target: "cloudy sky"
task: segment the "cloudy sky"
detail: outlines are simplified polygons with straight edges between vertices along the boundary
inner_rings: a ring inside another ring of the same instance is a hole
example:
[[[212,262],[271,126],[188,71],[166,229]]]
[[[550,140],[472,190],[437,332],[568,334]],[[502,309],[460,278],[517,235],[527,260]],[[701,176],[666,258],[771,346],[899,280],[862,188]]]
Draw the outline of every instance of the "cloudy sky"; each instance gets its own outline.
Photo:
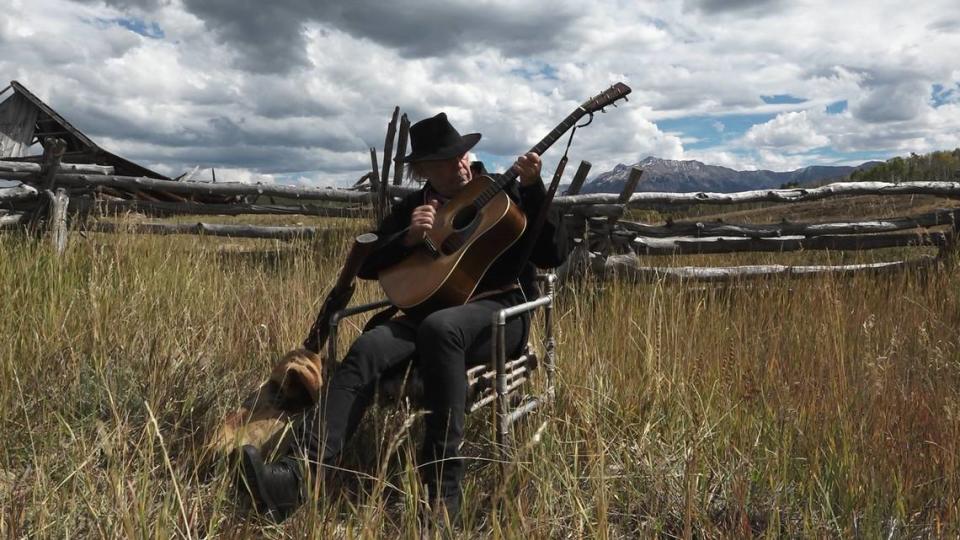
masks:
[[[518,0],[273,0],[5,0],[0,16],[0,76],[20,81],[107,149],[173,176],[192,168],[217,167],[219,178],[342,185],[356,180],[369,166],[368,146],[382,147],[386,124],[396,104],[414,121],[445,110],[461,132],[483,132],[477,155],[495,169],[506,166],[583,101],[618,80],[633,87],[630,103],[598,116],[590,128],[578,131],[570,159],[593,161],[595,173],[651,155],[673,159],[691,159],[743,169],[788,170],[812,164],[846,164],[960,146],[960,3],[955,0],[900,1],[706,0],[648,2],[616,0],[530,2]],[[549,171],[563,150],[558,144],[544,156]]]

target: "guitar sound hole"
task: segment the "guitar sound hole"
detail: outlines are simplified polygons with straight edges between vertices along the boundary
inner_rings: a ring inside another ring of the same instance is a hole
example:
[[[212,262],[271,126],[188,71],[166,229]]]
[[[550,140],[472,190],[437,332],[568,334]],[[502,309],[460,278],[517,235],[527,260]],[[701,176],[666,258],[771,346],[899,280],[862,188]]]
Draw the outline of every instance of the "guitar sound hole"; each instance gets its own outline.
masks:
[[[476,218],[478,213],[476,206],[470,205],[460,210],[454,217],[452,223],[454,230],[461,231],[470,226]]]

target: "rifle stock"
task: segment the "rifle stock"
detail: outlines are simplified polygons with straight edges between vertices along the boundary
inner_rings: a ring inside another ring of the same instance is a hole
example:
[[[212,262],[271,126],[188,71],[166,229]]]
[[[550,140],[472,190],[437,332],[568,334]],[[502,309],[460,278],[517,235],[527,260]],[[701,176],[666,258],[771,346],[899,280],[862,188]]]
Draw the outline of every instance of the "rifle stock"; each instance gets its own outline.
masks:
[[[354,281],[364,260],[377,246],[378,236],[373,233],[365,233],[356,237],[334,285],[329,292],[322,305],[315,321],[303,343],[304,348],[318,354],[324,346],[329,335],[329,323],[333,314],[346,307],[353,295],[355,288]]]

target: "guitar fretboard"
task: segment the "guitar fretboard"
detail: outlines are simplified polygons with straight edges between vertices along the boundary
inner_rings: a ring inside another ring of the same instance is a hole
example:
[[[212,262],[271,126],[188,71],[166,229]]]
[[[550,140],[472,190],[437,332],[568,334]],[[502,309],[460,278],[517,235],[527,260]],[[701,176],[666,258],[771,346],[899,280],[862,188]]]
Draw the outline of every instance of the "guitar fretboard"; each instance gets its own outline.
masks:
[[[632,90],[627,85],[618,82],[603,92],[578,107],[529,151],[541,155],[565,133],[570,129],[575,126],[576,122],[586,114],[602,110],[605,106],[613,103],[629,94]],[[481,208],[508,185],[517,178],[518,173],[511,168],[501,175],[473,201],[476,208]]]
[[[575,125],[577,121],[588,112],[581,106],[576,109],[561,122],[529,151],[541,155],[561,137],[565,133]],[[518,173],[511,168],[506,171],[475,199],[475,203],[477,207],[481,207],[485,205],[495,196],[518,177]]]

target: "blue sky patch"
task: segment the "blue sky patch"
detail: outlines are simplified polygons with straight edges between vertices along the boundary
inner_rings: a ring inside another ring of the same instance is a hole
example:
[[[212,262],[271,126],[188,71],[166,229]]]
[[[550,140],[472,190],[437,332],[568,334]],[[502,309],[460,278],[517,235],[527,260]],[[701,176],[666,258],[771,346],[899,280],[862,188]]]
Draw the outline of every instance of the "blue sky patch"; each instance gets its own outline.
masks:
[[[953,87],[945,87],[940,84],[936,84],[932,85],[931,94],[931,100],[934,107],[936,108],[948,103],[955,101],[960,97],[960,83],[959,83]]]
[[[848,106],[847,100],[837,101],[838,102],[831,103],[826,106],[826,114],[839,114],[847,110]]]
[[[153,39],[161,39],[165,37],[165,33],[157,22],[153,21],[148,23],[142,19],[130,17],[113,19],[109,21],[138,34]]]
[[[518,68],[510,70],[510,73],[520,76],[527,80],[539,80],[543,79],[552,80],[558,80],[557,71],[555,67],[546,63],[541,64],[537,64],[527,67]]]
[[[499,156],[482,151],[474,150],[475,155],[477,160],[482,162],[489,173],[501,173],[505,171],[508,166],[512,165],[514,158]],[[520,151],[516,153],[519,155]]]
[[[661,131],[669,133],[677,133],[682,137],[696,139],[696,142],[684,142],[684,149],[706,149],[721,143],[725,140],[737,138],[743,135],[753,125],[764,123],[774,118],[777,114],[744,114],[742,115],[710,116],[693,116],[681,118],[661,120],[656,122]]]
[[[797,104],[806,102],[808,99],[796,97],[788,94],[779,94],[775,95],[762,95],[760,96],[764,103],[769,104]]]
[[[656,28],[660,30],[664,30],[668,28],[668,23],[664,19],[655,17],[651,18],[644,18],[649,22]]]

